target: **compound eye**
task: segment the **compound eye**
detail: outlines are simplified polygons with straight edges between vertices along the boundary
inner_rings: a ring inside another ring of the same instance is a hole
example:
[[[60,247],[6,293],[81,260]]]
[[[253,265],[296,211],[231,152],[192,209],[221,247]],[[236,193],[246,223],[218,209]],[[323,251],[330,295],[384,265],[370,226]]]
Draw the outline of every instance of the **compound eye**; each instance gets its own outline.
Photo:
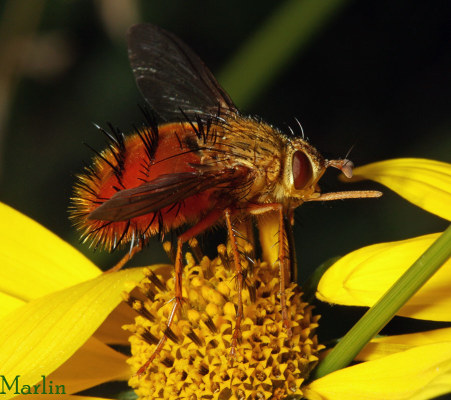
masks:
[[[300,190],[304,188],[311,180],[313,176],[313,172],[311,163],[308,157],[301,151],[296,151],[293,155],[292,165],[292,169],[294,182],[294,186],[296,190]]]

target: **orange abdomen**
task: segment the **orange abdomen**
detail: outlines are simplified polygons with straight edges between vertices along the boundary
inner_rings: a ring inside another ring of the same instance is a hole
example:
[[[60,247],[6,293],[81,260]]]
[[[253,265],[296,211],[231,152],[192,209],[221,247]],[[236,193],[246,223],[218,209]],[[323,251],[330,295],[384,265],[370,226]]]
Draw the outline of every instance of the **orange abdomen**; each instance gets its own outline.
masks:
[[[126,138],[118,133],[108,148],[94,158],[93,166],[86,169],[86,174],[78,176],[73,199],[72,216],[78,228],[83,231],[83,242],[88,240],[96,246],[104,247],[110,250],[115,248],[120,244],[138,240],[146,241],[148,237],[158,234],[163,235],[167,232],[184,224],[196,222],[216,205],[217,199],[212,189],[197,193],[183,200],[164,207],[159,210],[121,221],[113,221],[90,219],[89,215],[102,204],[122,190],[136,188],[146,182],[150,182],[163,175],[182,173],[196,172],[194,165],[200,163],[200,155],[196,148],[198,138],[192,126],[188,123],[172,123],[153,128],[143,128]]]

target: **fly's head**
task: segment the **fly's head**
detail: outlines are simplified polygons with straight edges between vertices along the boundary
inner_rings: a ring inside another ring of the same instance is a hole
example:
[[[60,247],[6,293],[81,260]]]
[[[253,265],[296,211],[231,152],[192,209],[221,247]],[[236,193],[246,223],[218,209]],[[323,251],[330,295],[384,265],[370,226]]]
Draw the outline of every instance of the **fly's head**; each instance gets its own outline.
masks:
[[[288,208],[295,208],[304,202],[319,199],[321,194],[318,182],[328,167],[333,167],[342,171],[346,177],[350,178],[352,174],[353,163],[349,160],[345,159],[333,160],[326,160],[318,151],[318,150],[302,139],[298,139],[290,140],[286,149],[284,170],[282,178],[283,182],[284,201]]]

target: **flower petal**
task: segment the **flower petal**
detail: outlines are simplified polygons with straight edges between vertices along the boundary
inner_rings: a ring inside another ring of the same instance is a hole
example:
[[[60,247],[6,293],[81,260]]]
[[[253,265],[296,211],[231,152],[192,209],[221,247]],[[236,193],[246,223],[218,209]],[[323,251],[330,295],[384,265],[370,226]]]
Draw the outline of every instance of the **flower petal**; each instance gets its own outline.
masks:
[[[373,360],[392,354],[422,345],[449,341],[451,338],[451,328],[444,328],[433,330],[408,334],[388,336],[378,337],[371,340],[360,353],[356,356],[355,360],[360,361],[368,361]]]
[[[132,311],[129,305],[124,302],[116,307],[113,311],[97,330],[94,334],[94,337],[107,344],[124,345],[129,346],[129,341],[130,333],[122,328],[127,324],[133,323],[134,319],[136,315],[135,311]],[[155,274],[160,276],[166,281],[172,278],[174,266],[167,264],[160,264],[150,267]],[[139,297],[139,290],[135,289],[131,294]]]
[[[67,394],[72,394],[103,383],[114,380],[129,380],[131,373],[130,367],[126,362],[127,356],[117,352],[96,339],[90,338],[75,354],[48,377],[56,384],[64,384]]]
[[[83,255],[67,243],[33,220],[4,204],[0,203],[0,219],[2,223],[2,229],[0,229],[0,258],[1,262],[0,277],[0,291],[25,301],[42,296],[53,291],[76,284],[99,275],[101,271]]]
[[[47,376],[63,363],[82,346],[107,316],[121,302],[121,293],[127,289],[124,285],[131,281],[139,281],[142,276],[142,269],[136,268],[109,274],[104,274],[96,278],[31,301],[0,320],[0,364],[2,368],[2,373],[9,382],[17,375],[21,375],[21,379],[30,385],[40,381],[42,375]]]
[[[351,181],[356,181],[364,179],[370,179],[378,182],[388,187],[412,203],[430,212],[451,221],[451,164],[427,159],[407,158],[401,158],[378,162],[356,168],[353,172],[354,175]]]
[[[127,356],[115,351],[94,338],[90,338],[73,356],[54,372],[45,377],[45,383],[41,380],[38,387],[37,394],[33,394],[33,398],[44,399],[48,397],[55,399],[56,394],[60,400],[62,391],[68,395],[81,391],[112,380],[127,380],[130,376],[130,366],[126,364]],[[19,388],[23,385],[28,384],[21,376],[17,381]],[[13,398],[16,399],[25,399],[24,394]],[[49,393],[51,388],[53,394]],[[42,394],[43,391],[48,394]]]
[[[273,265],[278,258],[279,254],[278,255],[279,248],[277,244],[279,239],[278,235],[279,231],[279,216],[278,212],[268,212],[258,216],[258,225],[260,236],[260,242],[262,249],[263,256],[263,260],[269,263],[269,265]]]
[[[376,360],[363,363],[339,370],[314,381],[303,389],[305,397],[312,400],[353,400],[407,399],[412,400],[429,399],[451,391],[451,342],[441,342],[417,347]]]
[[[318,285],[316,296],[320,300],[331,303],[356,306],[372,306],[431,244],[436,240],[439,234],[431,234],[402,241],[382,243],[365,247],[348,254],[340,259],[325,272]],[[398,312],[397,315],[421,319],[443,321],[451,321],[451,295],[451,258],[435,274]]]
[[[13,310],[21,306],[26,303],[25,302],[13,296],[11,296],[5,293],[0,292],[0,318],[8,314]]]
[[[102,343],[110,344],[129,345],[128,337],[131,335],[122,328],[123,325],[132,323],[136,313],[132,312],[130,306],[125,303],[120,303],[113,311],[97,330],[94,334],[95,338],[99,339]]]

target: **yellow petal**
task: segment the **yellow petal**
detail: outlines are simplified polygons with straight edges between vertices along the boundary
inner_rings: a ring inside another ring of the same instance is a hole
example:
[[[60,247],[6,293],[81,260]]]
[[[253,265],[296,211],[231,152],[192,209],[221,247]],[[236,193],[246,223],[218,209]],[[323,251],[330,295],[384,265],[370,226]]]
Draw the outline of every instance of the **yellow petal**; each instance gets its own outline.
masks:
[[[126,362],[127,356],[117,352],[94,338],[90,338],[75,354],[48,377],[47,381],[51,380],[56,384],[65,384],[66,393],[72,394],[109,381],[118,380],[128,380],[131,374],[130,367]]]
[[[279,216],[278,212],[268,212],[258,216],[258,225],[260,237],[260,242],[262,249],[263,256],[263,260],[268,262],[272,266],[278,258],[278,251],[279,249],[278,244],[279,236],[278,238],[279,228]]]
[[[25,302],[13,296],[11,296],[5,293],[0,292],[0,318],[8,314],[13,310],[25,304]]]
[[[378,337],[371,340],[360,353],[356,356],[355,360],[360,361],[367,361],[376,359],[415,347],[422,345],[450,341],[451,339],[451,328],[444,328],[433,330],[408,334],[388,336]]]
[[[128,340],[130,333],[121,328],[124,325],[133,323],[135,315],[135,312],[131,312],[130,306],[125,303],[120,303],[114,310],[96,331],[93,335],[102,342],[108,344],[130,345]]]
[[[27,301],[57,290],[76,284],[99,275],[101,271],[89,260],[70,245],[36,222],[8,206],[0,202],[0,220],[2,224],[0,231],[0,291],[22,300]]]
[[[431,234],[402,241],[377,244],[365,247],[348,254],[340,259],[325,272],[321,279],[317,289],[317,298],[326,302],[345,305],[362,306],[372,306],[412,264],[437,238],[440,234]],[[399,311],[397,315],[421,319],[444,321],[451,321],[451,290],[451,258],[433,276]]]
[[[451,221],[451,164],[427,159],[407,158],[401,158],[378,162],[357,168],[353,171],[354,177],[350,180],[355,181],[363,179],[370,179],[378,182],[388,187],[412,203],[430,212]]]
[[[95,337],[104,343],[109,344],[129,345],[129,340],[130,335],[129,332],[123,329],[123,325],[134,323],[136,313],[131,311],[130,306],[125,303],[120,303],[113,311],[97,330],[94,334]],[[167,264],[158,264],[158,265],[149,266],[155,274],[160,276],[166,281],[172,279],[174,266]],[[137,296],[140,296],[140,292],[135,289],[130,295],[135,295],[135,291]]]
[[[96,339],[90,338],[71,358],[53,373],[45,377],[45,381],[42,380],[38,383],[37,394],[33,394],[33,399],[55,398],[55,394],[60,399],[62,393],[71,394],[76,393],[103,383],[114,380],[127,380],[130,376],[130,368],[126,363],[126,356],[113,350]],[[21,377],[16,381],[20,391],[21,386],[28,383]],[[25,395],[20,395],[14,398],[16,400],[25,400]],[[15,384],[12,391],[16,390]],[[11,386],[11,381],[7,383]]]
[[[0,320],[0,364],[2,368],[2,373],[9,381],[17,375],[21,375],[21,379],[31,385],[40,381],[42,375],[48,375],[67,360],[76,350],[82,346],[107,316],[121,301],[121,293],[126,289],[125,284],[131,281],[138,282],[142,277],[142,269],[129,269],[117,273],[105,274],[93,279],[31,301]]]
[[[415,400],[428,399],[451,391],[451,341],[417,347],[373,361],[363,363],[339,370],[314,381],[303,389],[305,397],[312,400],[379,400],[404,399]]]

